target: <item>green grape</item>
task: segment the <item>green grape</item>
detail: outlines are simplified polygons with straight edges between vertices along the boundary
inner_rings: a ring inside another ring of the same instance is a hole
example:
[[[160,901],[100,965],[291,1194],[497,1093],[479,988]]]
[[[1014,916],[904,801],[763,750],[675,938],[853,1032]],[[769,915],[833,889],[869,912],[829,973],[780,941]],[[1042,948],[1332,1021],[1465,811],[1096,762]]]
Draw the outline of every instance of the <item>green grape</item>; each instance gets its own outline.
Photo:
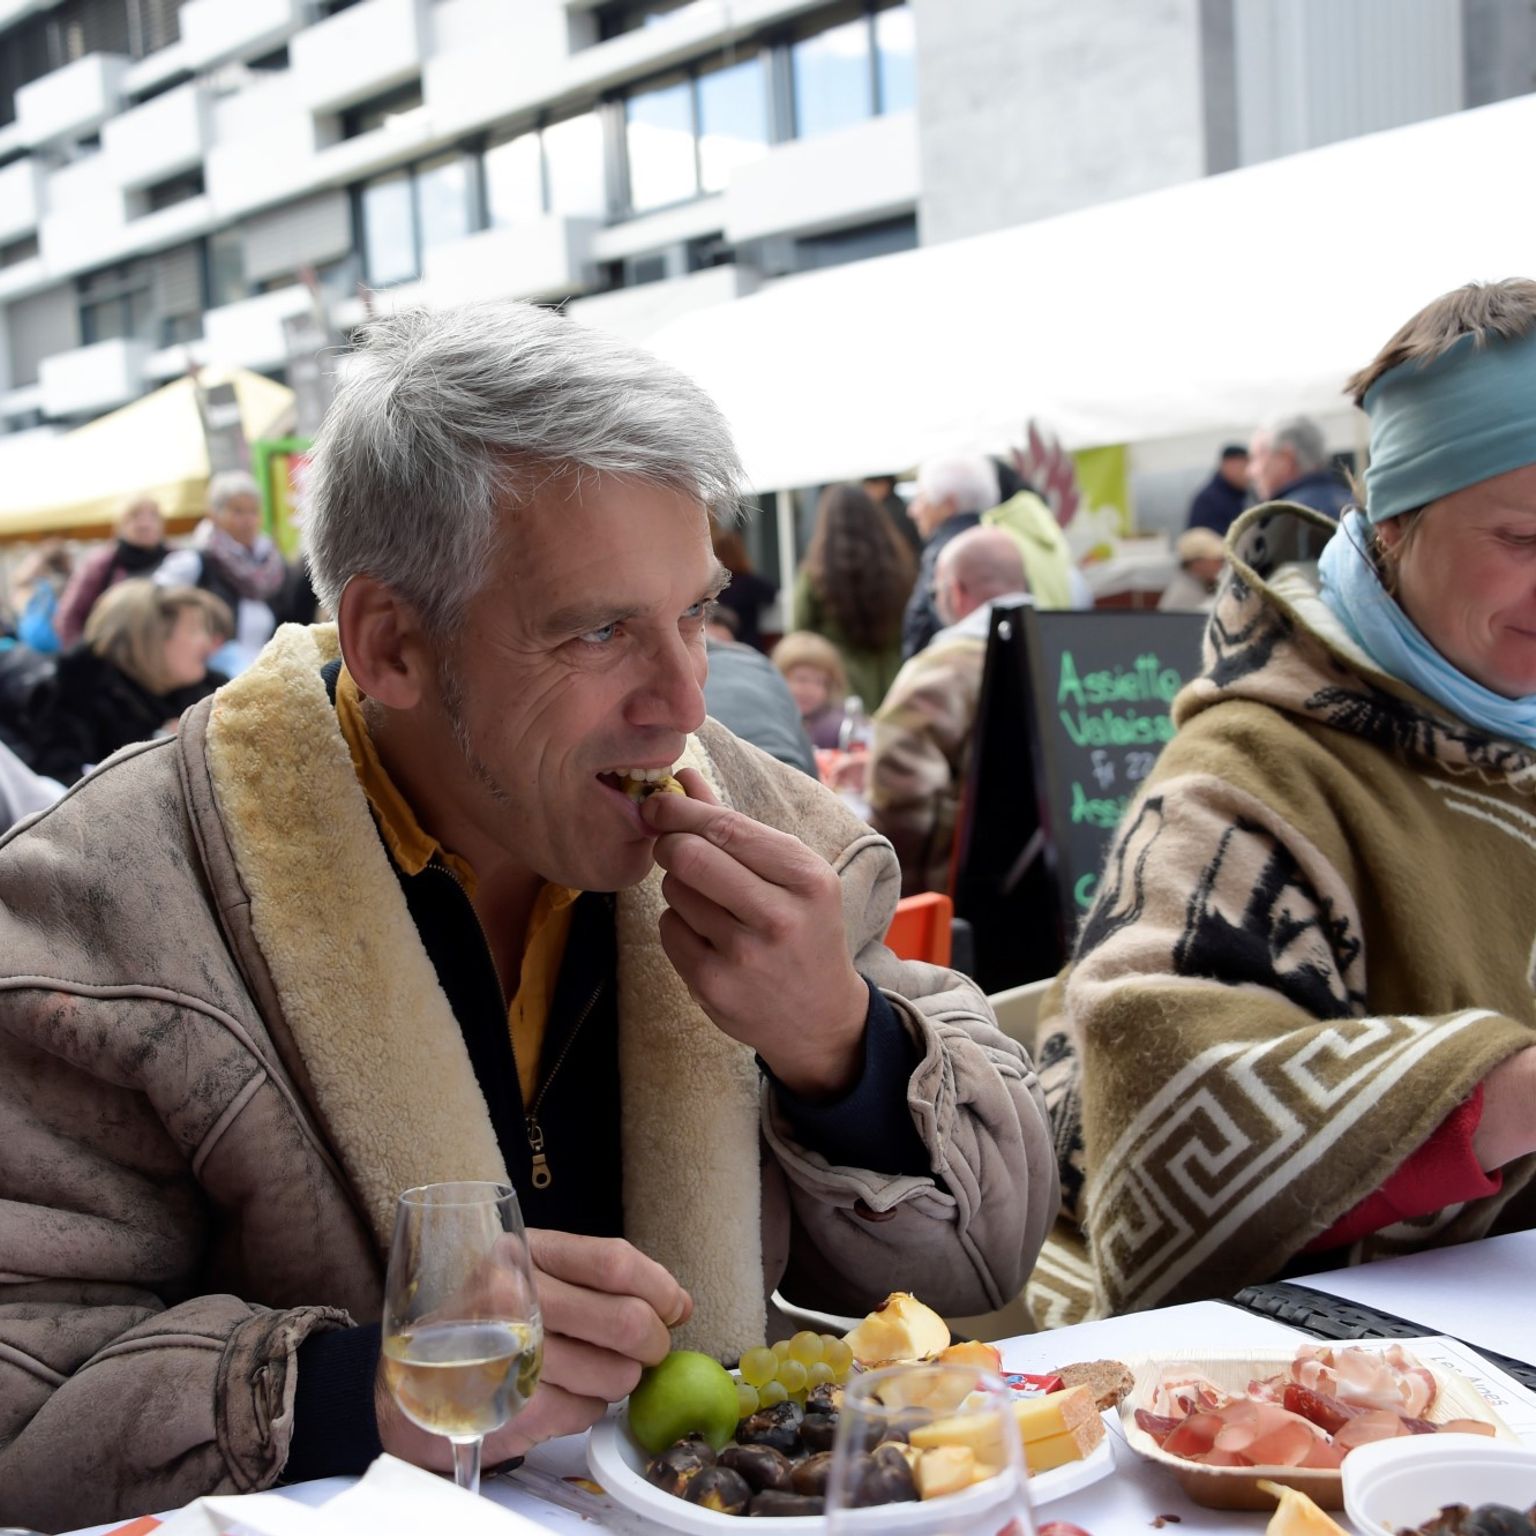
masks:
[[[791,1358],[808,1367],[823,1358],[823,1345],[819,1335],[810,1331],[803,1331],[795,1334],[789,1341],[788,1353]]]
[[[774,1353],[777,1359],[781,1361],[789,1357],[789,1339],[782,1339],[775,1342],[772,1347]]]
[[[740,1360],[740,1373],[743,1380],[752,1387],[760,1387],[774,1378],[779,1361],[773,1349],[760,1346],[745,1351]]]
[[[760,1406],[759,1392],[755,1386],[741,1380],[736,1386],[738,1405],[738,1419],[746,1418],[757,1412]]]
[[[807,1370],[807,1385],[810,1389],[835,1381],[836,1374],[832,1366],[824,1360],[818,1360],[810,1365]]]
[[[853,1357],[852,1349],[843,1339],[832,1337],[824,1337],[824,1359],[832,1368],[837,1380],[844,1380],[852,1363]]]
[[[805,1390],[808,1377],[807,1366],[790,1356],[779,1363],[776,1380],[790,1396]]]
[[[788,1399],[788,1392],[782,1383],[777,1380],[771,1380],[758,1389],[759,1406],[765,1409]]]

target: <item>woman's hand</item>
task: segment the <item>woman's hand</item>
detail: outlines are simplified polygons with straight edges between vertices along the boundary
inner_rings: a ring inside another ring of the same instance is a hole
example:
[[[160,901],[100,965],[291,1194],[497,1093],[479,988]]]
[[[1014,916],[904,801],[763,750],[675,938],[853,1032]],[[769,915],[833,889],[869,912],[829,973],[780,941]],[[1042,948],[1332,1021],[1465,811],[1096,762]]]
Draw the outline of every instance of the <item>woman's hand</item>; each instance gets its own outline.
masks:
[[[1482,1118],[1473,1137],[1473,1151],[1482,1170],[1491,1172],[1518,1158],[1536,1150],[1536,1045],[1521,1050],[1498,1065],[1483,1081],[1484,1101]]]

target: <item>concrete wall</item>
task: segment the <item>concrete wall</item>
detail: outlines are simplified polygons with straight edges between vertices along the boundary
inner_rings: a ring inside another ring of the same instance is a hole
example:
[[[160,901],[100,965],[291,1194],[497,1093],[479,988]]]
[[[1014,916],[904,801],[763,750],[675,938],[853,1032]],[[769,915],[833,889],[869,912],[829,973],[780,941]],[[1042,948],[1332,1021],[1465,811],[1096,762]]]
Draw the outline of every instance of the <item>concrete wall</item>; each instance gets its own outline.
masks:
[[[1482,105],[1536,91],[1536,9],[1526,0],[1462,0],[1464,31],[1465,105]]]
[[[919,209],[920,239],[927,244],[994,230],[1199,177],[1207,171],[1200,0],[1071,0],[913,0],[917,31],[922,193]]]

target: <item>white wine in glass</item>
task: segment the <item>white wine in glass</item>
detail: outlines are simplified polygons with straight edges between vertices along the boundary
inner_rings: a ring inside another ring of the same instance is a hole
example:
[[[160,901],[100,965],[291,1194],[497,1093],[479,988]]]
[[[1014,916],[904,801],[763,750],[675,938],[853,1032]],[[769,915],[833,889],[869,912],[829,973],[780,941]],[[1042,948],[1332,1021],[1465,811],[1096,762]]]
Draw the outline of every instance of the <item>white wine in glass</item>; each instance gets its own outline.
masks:
[[[537,1389],[542,1357],[542,1329],[529,1252],[515,1193],[503,1184],[464,1182],[422,1186],[400,1195],[388,1270],[382,1344],[382,1374],[393,1400],[412,1423],[453,1443],[456,1482],[473,1493],[478,1491],[482,1437],[509,1424]]]

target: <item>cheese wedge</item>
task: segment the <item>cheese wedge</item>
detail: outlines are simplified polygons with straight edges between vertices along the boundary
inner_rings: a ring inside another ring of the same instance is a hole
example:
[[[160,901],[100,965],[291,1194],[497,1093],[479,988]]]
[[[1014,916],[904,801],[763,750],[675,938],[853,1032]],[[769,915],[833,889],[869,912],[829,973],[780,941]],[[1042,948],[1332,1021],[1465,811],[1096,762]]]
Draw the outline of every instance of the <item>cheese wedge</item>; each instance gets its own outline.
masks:
[[[1091,1388],[1085,1384],[1040,1397],[1015,1400],[1014,1410],[1022,1440],[1026,1443],[1062,1434],[1091,1421],[1102,1427],[1096,1402]]]
[[[1061,1442],[1044,1453],[1047,1457],[1062,1452],[1069,1443],[1082,1447],[1062,1458],[1071,1461],[1089,1453],[1104,1436],[1104,1428],[1091,1389],[1086,1385],[1038,1398],[1016,1399],[1012,1405],[1029,1468],[1037,1471],[1035,1445],[1046,1442]],[[979,1461],[995,1467],[1007,1463],[998,1416],[987,1412],[939,1419],[911,1431],[910,1442],[920,1449],[957,1445],[968,1447]]]
[[[1086,1458],[1106,1436],[1102,1419],[1096,1414],[1093,1418],[1063,1432],[1026,1442],[1023,1449],[1029,1473],[1033,1475],[1053,1470],[1068,1463]]]
[[[977,1458],[968,1446],[946,1445],[923,1451],[917,1462],[915,1479],[920,1499],[925,1500],[953,1493],[969,1486],[976,1480]]]

